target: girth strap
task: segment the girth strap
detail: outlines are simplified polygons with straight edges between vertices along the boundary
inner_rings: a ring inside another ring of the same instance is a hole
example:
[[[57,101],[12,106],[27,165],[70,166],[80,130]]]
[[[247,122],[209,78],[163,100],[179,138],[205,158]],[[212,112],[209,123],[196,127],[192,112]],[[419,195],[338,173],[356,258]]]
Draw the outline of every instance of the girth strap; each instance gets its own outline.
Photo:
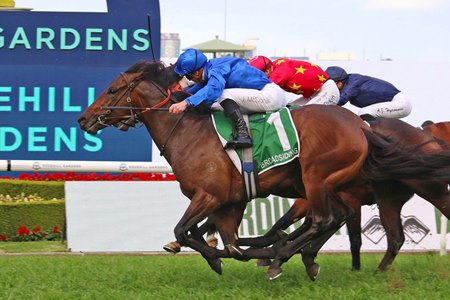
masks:
[[[242,148],[243,153],[242,156],[242,170],[243,170],[242,174],[244,183],[244,187],[248,202],[249,201],[256,197],[259,191],[259,185],[258,176],[257,163],[253,159],[253,147]],[[247,128],[251,128],[250,127],[249,119],[247,114],[244,114],[243,117],[247,125]],[[250,129],[249,131],[250,137],[251,135]]]

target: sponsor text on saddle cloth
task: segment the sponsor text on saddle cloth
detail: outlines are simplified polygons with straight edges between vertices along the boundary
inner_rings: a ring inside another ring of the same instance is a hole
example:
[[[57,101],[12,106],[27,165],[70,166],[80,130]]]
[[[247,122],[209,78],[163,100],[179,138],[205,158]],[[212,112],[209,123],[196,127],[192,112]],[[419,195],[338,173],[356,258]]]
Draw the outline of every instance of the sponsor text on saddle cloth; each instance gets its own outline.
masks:
[[[291,116],[288,108],[283,108],[276,112],[249,115],[251,133],[253,141],[253,159],[257,162],[258,170],[258,175],[274,167],[285,164],[298,157],[300,148],[297,131],[293,124]],[[217,111],[212,114],[214,126],[223,145],[232,139],[232,124],[222,111]],[[242,160],[242,149],[227,150],[227,152],[237,168],[242,173],[240,160]],[[236,162],[236,155],[238,156],[239,162]]]

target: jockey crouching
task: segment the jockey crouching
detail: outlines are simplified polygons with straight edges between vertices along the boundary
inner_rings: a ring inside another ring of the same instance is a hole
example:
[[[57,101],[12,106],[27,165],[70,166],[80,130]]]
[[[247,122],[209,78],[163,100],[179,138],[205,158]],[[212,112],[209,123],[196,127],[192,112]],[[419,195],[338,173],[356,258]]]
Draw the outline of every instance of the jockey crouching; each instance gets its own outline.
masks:
[[[360,108],[358,114],[364,119],[368,116],[390,118],[402,118],[408,116],[412,109],[411,103],[406,95],[389,82],[376,78],[364,75],[353,73],[349,74],[342,68],[338,66],[330,66],[325,71],[331,79],[335,81],[340,93],[340,98],[337,104],[342,106],[349,102],[349,103]]]
[[[228,142],[225,148],[246,148],[252,146],[252,141],[242,113],[254,113],[279,110],[287,104],[284,92],[279,86],[271,82],[264,73],[249,65],[247,61],[241,58],[233,57],[222,57],[208,60],[202,52],[193,48],[189,48],[178,57],[174,71],[181,76],[184,76],[196,84],[186,90],[193,95],[180,102],[172,105],[168,108],[170,113],[181,113],[189,107],[195,107],[203,103],[214,108],[218,102],[224,111],[226,116],[231,119],[237,132],[232,141]]]
[[[269,58],[260,55],[252,58],[249,62],[250,65],[264,72],[269,79],[281,87],[286,93],[287,100],[288,104],[299,105],[321,104],[326,105],[336,105],[339,99],[339,91],[333,80],[329,79],[328,75],[317,65],[306,61],[296,60],[285,58],[278,59],[272,62]]]

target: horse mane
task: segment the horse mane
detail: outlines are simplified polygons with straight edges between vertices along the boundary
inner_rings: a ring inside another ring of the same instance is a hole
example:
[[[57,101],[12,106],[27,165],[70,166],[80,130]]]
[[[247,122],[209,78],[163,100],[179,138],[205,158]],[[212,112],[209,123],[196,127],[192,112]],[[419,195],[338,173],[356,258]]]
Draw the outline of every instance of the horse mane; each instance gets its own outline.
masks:
[[[138,61],[133,65],[126,70],[125,73],[142,73],[142,80],[148,81],[152,81],[156,83],[162,87],[162,88],[167,89],[169,85],[181,79],[179,75],[174,72],[172,66],[166,67],[164,63],[160,61],[148,61],[143,59]]]

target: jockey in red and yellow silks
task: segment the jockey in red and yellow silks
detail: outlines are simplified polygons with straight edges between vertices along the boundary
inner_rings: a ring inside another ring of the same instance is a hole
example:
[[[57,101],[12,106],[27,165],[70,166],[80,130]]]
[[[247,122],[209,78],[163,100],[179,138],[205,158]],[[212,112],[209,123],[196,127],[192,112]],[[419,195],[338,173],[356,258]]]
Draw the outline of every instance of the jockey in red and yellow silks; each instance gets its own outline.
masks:
[[[331,79],[329,82],[329,76],[317,65],[309,62],[284,58],[278,59],[272,62],[267,57],[261,56],[256,56],[248,62],[256,68],[261,70],[266,73],[270,80],[278,85],[287,92],[302,96],[302,104],[336,104],[339,99],[339,92]]]

